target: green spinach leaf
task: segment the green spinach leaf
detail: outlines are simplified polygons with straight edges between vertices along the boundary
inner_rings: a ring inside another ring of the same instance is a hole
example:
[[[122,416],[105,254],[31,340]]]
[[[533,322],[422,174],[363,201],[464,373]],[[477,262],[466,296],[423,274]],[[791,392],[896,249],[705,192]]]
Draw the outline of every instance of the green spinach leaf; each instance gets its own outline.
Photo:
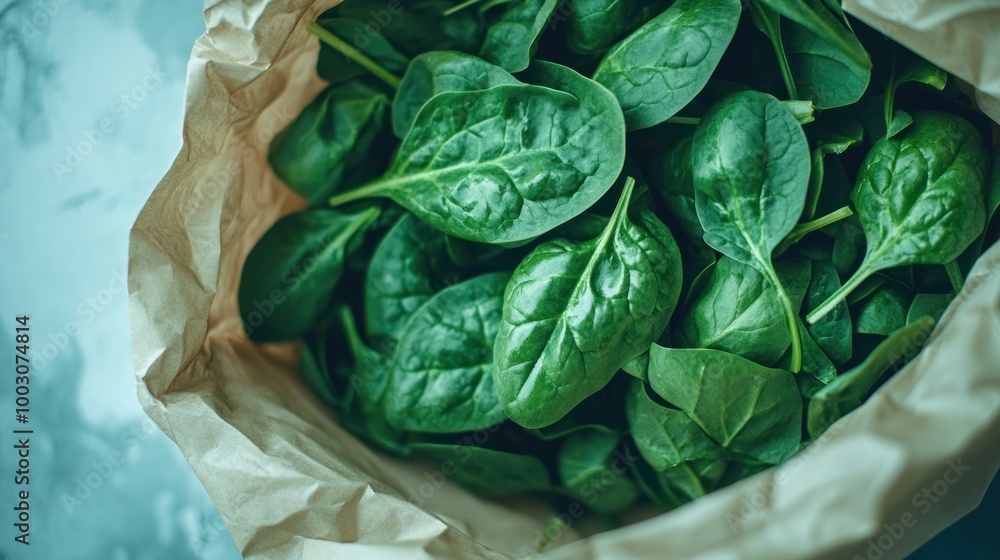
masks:
[[[474,493],[485,496],[500,496],[517,494],[534,490],[548,490],[551,486],[550,476],[544,464],[537,458],[533,456],[508,452],[473,446],[432,443],[417,443],[412,445],[414,452],[433,462],[443,474]]]
[[[607,87],[619,100],[629,130],[645,128],[664,122],[690,102],[707,83],[734,35],[741,11],[739,0],[678,0],[668,9],[641,27],[610,50],[595,71],[593,79]]]
[[[620,435],[613,433],[599,431],[590,433],[584,433],[571,436],[560,447],[558,458],[558,471],[565,491],[593,511],[603,513],[612,513],[622,511],[633,503],[638,496],[638,489],[635,484],[628,476],[630,466],[628,457],[619,450]]]
[[[583,242],[556,240],[539,245],[516,269],[505,294],[503,319],[495,346],[495,383],[505,410],[512,420],[525,427],[538,428],[556,422],[587,397],[604,387],[623,363],[643,352],[664,330],[678,300],[681,282],[680,255],[669,230],[645,207],[638,207],[631,217],[628,212],[634,181],[628,181],[611,220],[599,237]]]
[[[531,59],[537,49],[540,37],[548,24],[550,17],[559,5],[560,0],[521,0],[505,4],[499,17],[488,29],[479,53],[482,58],[510,72],[520,72],[528,67]]]
[[[528,85],[501,85],[482,91],[441,93],[429,100],[419,114],[385,176],[363,187],[334,197],[329,202],[334,206],[367,197],[389,197],[435,227],[454,237],[489,243],[514,243],[528,241],[579,215],[605,194],[615,181],[624,164],[624,122],[613,97],[600,86],[563,66],[538,62],[529,76],[547,87]]]
[[[497,424],[505,418],[494,384],[493,361],[494,342],[500,322],[504,291],[509,277],[508,273],[492,273],[473,278],[439,292],[416,311],[407,323],[395,355],[385,401],[386,413],[391,423],[401,429],[437,433],[458,432],[481,429]]]
[[[759,92],[745,91],[729,95],[712,107],[696,129],[692,147],[692,158],[697,212],[705,232],[704,241],[720,252],[757,269],[778,293],[792,346],[791,370],[798,371],[801,364],[801,335],[798,328],[797,310],[774,269],[770,255],[796,225],[803,211],[809,183],[810,157],[804,133],[794,118],[777,99]]]

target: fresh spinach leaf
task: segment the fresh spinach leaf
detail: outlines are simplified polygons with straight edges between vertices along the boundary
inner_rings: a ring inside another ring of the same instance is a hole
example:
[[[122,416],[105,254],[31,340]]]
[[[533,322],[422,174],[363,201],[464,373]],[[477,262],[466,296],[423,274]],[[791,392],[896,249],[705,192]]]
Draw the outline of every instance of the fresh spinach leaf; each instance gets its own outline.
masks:
[[[894,101],[896,92],[901,85],[913,82],[926,84],[940,91],[944,89],[947,82],[947,73],[906,48],[901,46],[893,46],[890,72],[885,85],[884,110],[886,128],[892,132],[896,113],[894,109]]]
[[[852,277],[835,293],[806,317],[810,323],[815,323],[847,297],[855,288],[874,273],[892,267],[916,264],[944,264],[958,257],[985,228],[983,189],[988,161],[979,134],[966,120],[945,113],[925,112],[914,114],[914,124],[901,134],[877,141],[865,159],[852,198],[867,239],[867,251],[863,261]]]
[[[668,217],[667,226],[681,230],[691,240],[701,241],[704,233],[696,211],[691,159],[691,150],[693,135],[687,135],[663,153],[657,153],[654,157],[648,177],[650,187],[665,203],[664,210]]]
[[[460,432],[486,428],[502,421],[505,417],[494,383],[494,343],[500,323],[504,290],[510,275],[506,273],[491,273],[468,280],[445,289],[430,299],[414,313],[407,323],[394,357],[385,403],[387,416],[392,424],[400,429],[436,433]]]
[[[498,85],[515,85],[521,83],[503,69],[474,56],[452,51],[432,51],[418,56],[411,62],[396,94],[392,109],[392,119],[393,129],[398,137],[405,138],[420,110],[431,98],[442,92],[483,90]]]
[[[807,326],[807,330],[816,343],[835,365],[839,366],[849,360],[853,353],[852,343],[853,339],[853,322],[846,302],[842,302],[834,310],[821,320]],[[804,306],[808,309],[814,308],[839,289],[841,285],[840,277],[831,260],[812,261],[812,277],[805,299]]]
[[[528,67],[531,59],[538,47],[539,40],[549,21],[550,17],[559,5],[560,0],[521,0],[504,4],[499,18],[487,29],[485,38],[479,53],[482,58],[510,72],[520,72]]]
[[[692,147],[692,160],[697,212],[705,232],[704,241],[720,252],[757,269],[777,292],[792,345],[791,369],[797,372],[801,364],[801,335],[798,328],[797,310],[777,274],[771,260],[771,253],[793,229],[802,214],[808,189],[810,158],[805,136],[795,119],[777,99],[759,92],[745,91],[729,95],[712,107],[696,129]]]
[[[255,342],[272,342],[294,340],[304,336],[320,316],[328,310],[332,292],[343,274],[345,257],[359,247],[362,237],[379,216],[379,209],[371,208],[352,214],[345,214],[327,209],[318,208],[297,212],[281,218],[269,229],[248,254],[242,270],[238,295],[239,307],[247,336]]]
[[[638,489],[633,481],[628,477],[629,466],[629,458],[619,450],[620,435],[598,430],[597,432],[577,434],[570,437],[560,447],[557,463],[559,475],[566,493],[578,500],[591,510],[600,513],[612,513],[622,511],[632,504],[638,496]]]
[[[644,351],[665,329],[679,296],[681,277],[679,251],[668,229],[644,206],[628,215],[634,182],[629,179],[609,223],[599,237],[583,242],[556,240],[539,245],[515,270],[504,297],[503,319],[495,346],[495,383],[505,410],[512,420],[525,427],[538,428],[556,422],[587,397],[604,387],[622,364]]]
[[[629,130],[645,128],[664,122],[690,102],[707,83],[734,35],[741,11],[739,0],[678,0],[671,7],[645,24],[611,49],[601,62],[594,74],[593,79],[605,86],[618,98]]]
[[[895,364],[902,359],[908,360],[919,352],[933,328],[934,320],[929,317],[925,317],[896,331],[875,348],[873,352],[858,366],[840,376],[817,392],[810,400],[807,417],[808,432],[813,439],[817,438],[841,417],[859,407],[876,382]]]
[[[349,49],[345,52],[331,46],[329,37],[322,33],[320,52],[317,61],[317,74],[332,85],[347,82],[355,78],[371,74],[395,76],[405,71],[409,62],[408,58],[396,49],[377,28],[366,28],[364,22],[352,19],[336,17],[323,17],[314,23],[334,38],[333,44],[338,44],[337,40],[348,44]],[[360,60],[352,51],[359,53],[367,60]]]
[[[601,55],[614,45],[632,33],[667,7],[670,3],[665,0],[576,0],[571,3],[572,7],[566,15],[565,28],[566,41],[574,52],[584,55]]]
[[[875,291],[872,296],[858,304],[855,323],[855,331],[860,334],[868,334],[886,336],[906,325],[906,317],[912,298],[907,294],[890,283]]]
[[[871,68],[871,60],[861,43],[850,29],[833,13],[824,5],[823,0],[759,0],[783,16],[804,27],[834,47],[858,66]]]
[[[697,349],[669,349],[654,344],[649,351],[649,382],[654,391],[668,402],[682,410],[718,444],[733,452],[772,464],[780,464],[798,451],[801,430],[802,404],[793,375],[787,371],[764,367],[742,357],[717,350]]]
[[[767,366],[773,365],[788,349],[791,343],[779,296],[767,280],[755,268],[724,255],[719,259],[700,291],[693,295],[692,304],[676,317],[673,323],[673,341],[681,347],[717,349],[733,353]],[[796,309],[800,308],[809,283],[809,261],[802,259],[790,259],[775,268],[786,287]]]
[[[346,174],[363,166],[370,166],[388,158],[380,155],[374,144],[382,139],[384,127],[388,120],[390,101],[382,92],[358,79],[339,86],[327,88],[302,111],[290,125],[275,137],[271,144],[268,159],[274,171],[287,185],[312,203],[320,203],[342,187]]]
[[[446,251],[444,234],[407,213],[389,231],[372,254],[365,280],[364,306],[367,332],[370,339],[396,342],[400,336],[407,321],[414,312],[436,293],[458,280],[459,272],[451,263]]]
[[[563,66],[538,62],[529,77],[547,87],[528,85],[501,85],[482,91],[441,93],[429,100],[419,114],[385,176],[363,187],[334,197],[329,202],[334,206],[367,197],[389,197],[446,234],[470,240],[498,244],[524,242],[542,234],[582,213],[611,188],[624,164],[624,122],[613,97],[600,86]]]
[[[798,94],[804,99],[811,100],[817,108],[827,109],[849,105],[859,100],[868,88],[872,66],[870,61],[858,62],[850,54],[811,29],[797,24],[791,21],[783,21],[782,25],[788,61]]]
[[[707,435],[702,428],[683,411],[661,406],[652,400],[648,394],[646,384],[635,378],[630,386],[625,405],[630,431],[639,453],[656,471],[664,471],[689,461],[722,459],[725,451]]]
[[[939,320],[948,306],[954,298],[954,294],[935,294],[921,293],[914,295],[906,315],[906,324],[909,325],[914,323],[924,317],[931,317],[935,322]]]

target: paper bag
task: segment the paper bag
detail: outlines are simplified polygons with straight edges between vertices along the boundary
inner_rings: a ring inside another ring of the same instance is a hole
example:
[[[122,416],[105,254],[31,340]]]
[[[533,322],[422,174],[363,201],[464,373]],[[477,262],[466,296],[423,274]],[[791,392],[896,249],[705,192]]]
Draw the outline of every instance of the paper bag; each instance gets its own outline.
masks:
[[[129,302],[139,400],[150,417],[178,444],[220,510],[240,550],[246,558],[495,559],[531,556],[554,512],[531,497],[497,502],[476,498],[450,482],[434,464],[392,459],[371,451],[337,426],[330,414],[308,391],[297,373],[297,344],[255,346],[244,337],[236,297],[242,261],[255,242],[279,217],[304,205],[276,179],[265,160],[269,143],[323,87],[313,71],[319,45],[303,28],[335,1],[262,1],[254,3],[219,2],[206,5],[207,33],[196,42],[189,68],[183,147],[171,169],[152,194],[132,230],[130,247]],[[974,507],[998,468],[1000,431],[1000,248],[995,247],[979,263],[922,354],[861,408],[834,426],[824,437],[788,463],[710,495],[677,510],[582,539],[580,535],[593,532],[579,524],[556,530],[555,548],[542,555],[546,559],[701,558],[899,558]]]

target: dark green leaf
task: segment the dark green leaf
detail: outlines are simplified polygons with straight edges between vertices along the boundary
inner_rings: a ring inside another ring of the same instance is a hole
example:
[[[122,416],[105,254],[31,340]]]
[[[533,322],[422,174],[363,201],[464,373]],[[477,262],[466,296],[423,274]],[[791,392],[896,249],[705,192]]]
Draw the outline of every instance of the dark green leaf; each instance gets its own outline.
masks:
[[[852,357],[853,322],[846,302],[842,302],[829,314],[821,320],[807,327],[809,333],[823,351],[835,365],[841,365]],[[812,262],[812,278],[804,303],[805,309],[812,309],[838,290],[841,284],[839,275],[831,260],[821,260]]]
[[[558,470],[564,488],[569,495],[580,501],[589,509],[596,512],[609,513],[621,511],[633,503],[638,496],[638,490],[635,483],[627,476],[631,465],[629,459],[623,452],[618,450],[620,435],[603,431],[581,433],[570,437],[561,446],[558,457]]]
[[[713,460],[722,458],[725,450],[708,437],[702,428],[682,411],[661,406],[654,402],[647,393],[646,384],[638,379],[632,381],[625,405],[630,431],[640,454],[656,470],[663,471],[688,461],[703,459]]]
[[[567,42],[572,50],[583,55],[599,55],[604,53],[616,43],[625,38],[668,6],[670,1],[664,0],[575,0],[568,3],[572,8],[567,10],[565,22]]]
[[[516,269],[505,294],[503,321],[496,341],[496,386],[508,416],[523,427],[536,428],[554,423],[587,397],[604,387],[623,363],[643,352],[663,332],[679,297],[681,279],[680,256],[670,232],[647,208],[639,207],[630,218],[628,208],[633,185],[630,180],[607,227],[599,237],[583,242],[556,240],[539,245]]]
[[[547,26],[550,17],[559,4],[561,0],[520,0],[504,4],[501,15],[487,30],[485,39],[479,52],[481,57],[510,72],[519,72],[527,68],[537,48],[542,33]]]
[[[504,291],[509,277],[508,273],[492,273],[471,279],[441,291],[417,310],[407,323],[394,358],[389,386],[384,401],[389,422],[402,429],[436,433],[460,432],[481,429],[497,424],[505,418],[494,384],[493,367],[494,342],[500,322]]]
[[[373,208],[353,214],[345,214],[325,209],[312,209],[293,213],[278,220],[256,244],[247,257],[241,274],[238,299],[245,330],[251,340],[259,342],[287,341],[303,337],[321,315],[327,311],[332,293],[343,273],[345,258],[360,245],[361,238],[377,219],[379,211]]]
[[[627,125],[630,130],[646,128],[666,121],[691,101],[708,81],[733,37],[739,19],[741,8],[738,0],[678,0],[668,9],[644,25],[610,50],[595,72],[594,79],[612,91],[618,99],[624,112]]]
[[[532,456],[518,454],[471,446],[428,443],[417,443],[412,445],[414,452],[433,462],[441,473],[473,492],[485,496],[496,496],[517,494],[534,490],[545,490],[551,487],[548,471],[540,460]]]
[[[948,306],[954,298],[954,294],[933,294],[921,293],[914,296],[906,315],[906,324],[909,325],[914,323],[924,317],[931,317],[935,322],[939,320]]]
[[[887,336],[906,324],[906,315],[911,303],[911,297],[899,289],[891,285],[887,285],[875,291],[871,297],[858,304],[854,330],[858,333]]]

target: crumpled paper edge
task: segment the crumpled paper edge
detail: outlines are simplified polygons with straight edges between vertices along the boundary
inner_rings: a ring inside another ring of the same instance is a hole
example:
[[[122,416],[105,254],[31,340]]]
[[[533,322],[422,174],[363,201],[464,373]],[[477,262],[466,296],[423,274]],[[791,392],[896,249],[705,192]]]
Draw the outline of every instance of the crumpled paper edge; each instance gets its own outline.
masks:
[[[324,558],[332,556],[386,558],[501,558],[533,540],[534,531],[544,527],[545,513],[535,505],[527,516],[475,498],[447,483],[425,504],[439,515],[426,513],[401,497],[424,482],[419,469],[371,453],[338,428],[293,374],[296,354],[290,347],[256,347],[235,334],[241,328],[234,308],[237,277],[220,270],[220,253],[243,256],[271,222],[302,204],[271,177],[247,177],[244,171],[265,153],[270,137],[293,117],[273,107],[280,95],[296,95],[299,109],[322,87],[312,75],[313,58],[282,59],[282,53],[308,49],[302,26],[335,2],[264,2],[251,6],[222,2],[205,7],[209,32],[197,42],[190,64],[183,149],[137,220],[131,235],[129,289],[130,315],[139,398],[145,410],[180,447],[220,509],[240,550],[248,558]],[[552,550],[544,558],[841,558],[864,552],[867,539],[882,539],[884,526],[913,507],[909,491],[938,481],[949,460],[964,460],[971,470],[911,529],[893,541],[883,558],[901,557],[974,506],[997,470],[998,457],[989,444],[996,441],[1000,403],[998,337],[1000,249],[995,248],[977,266],[958,305],[953,305],[926,351],[860,409],[837,424],[823,440],[792,461],[662,516]],[[947,435],[932,450],[924,443],[936,430]]]

